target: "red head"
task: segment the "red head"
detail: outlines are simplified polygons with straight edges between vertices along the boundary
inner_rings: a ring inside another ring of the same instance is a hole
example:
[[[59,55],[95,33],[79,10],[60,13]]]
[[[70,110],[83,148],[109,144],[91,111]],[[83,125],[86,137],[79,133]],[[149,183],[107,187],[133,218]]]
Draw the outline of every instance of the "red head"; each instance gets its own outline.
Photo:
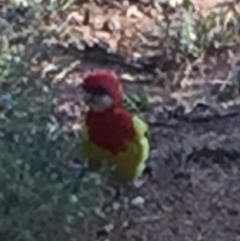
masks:
[[[119,79],[113,72],[101,70],[100,71],[96,71],[90,74],[85,78],[84,78],[82,86],[84,91],[86,104],[89,104],[90,108],[95,111],[101,111],[112,108],[117,107],[121,107],[123,98],[122,87]]]

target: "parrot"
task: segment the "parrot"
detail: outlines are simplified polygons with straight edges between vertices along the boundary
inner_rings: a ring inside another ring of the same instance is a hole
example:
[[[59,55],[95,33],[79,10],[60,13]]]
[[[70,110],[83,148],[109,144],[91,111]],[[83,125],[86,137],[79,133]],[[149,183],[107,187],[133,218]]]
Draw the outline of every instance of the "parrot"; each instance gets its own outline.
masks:
[[[146,163],[149,157],[150,149],[150,144],[148,134],[149,127],[145,121],[135,114],[130,113],[123,105],[124,94],[120,79],[114,72],[106,70],[97,70],[86,75],[83,79],[82,85],[83,99],[88,107],[81,135],[81,153],[91,166],[99,166],[102,161],[104,160],[114,167],[113,175],[115,179],[121,182],[125,182],[134,181],[142,175],[147,167]]]

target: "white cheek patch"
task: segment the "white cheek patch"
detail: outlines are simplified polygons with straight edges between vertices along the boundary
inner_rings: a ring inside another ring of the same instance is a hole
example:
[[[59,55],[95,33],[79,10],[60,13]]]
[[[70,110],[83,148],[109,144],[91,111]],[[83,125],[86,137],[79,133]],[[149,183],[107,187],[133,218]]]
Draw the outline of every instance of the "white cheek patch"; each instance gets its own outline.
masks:
[[[107,95],[106,95],[102,97],[101,100],[102,105],[106,107],[107,108],[111,107],[113,105],[113,101],[111,97]]]
[[[92,109],[95,111],[99,112],[105,110],[109,108],[113,105],[113,101],[111,97],[107,95],[103,95],[105,96],[95,97],[94,98],[94,104],[92,105]]]

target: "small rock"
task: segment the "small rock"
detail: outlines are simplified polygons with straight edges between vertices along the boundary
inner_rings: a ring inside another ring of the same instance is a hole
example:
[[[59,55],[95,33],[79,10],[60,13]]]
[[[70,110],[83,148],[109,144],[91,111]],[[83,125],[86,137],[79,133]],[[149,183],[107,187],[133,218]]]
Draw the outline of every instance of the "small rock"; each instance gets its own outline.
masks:
[[[133,186],[138,189],[139,188],[146,182],[143,180],[134,180],[133,182]]]
[[[134,76],[131,75],[127,73],[124,74],[123,75],[122,73],[121,78],[127,81],[134,81],[135,80]]]
[[[120,203],[116,202],[114,202],[112,207],[114,208],[112,209],[116,211],[119,210],[121,206]]]
[[[78,199],[76,195],[71,195],[70,199],[71,203],[77,203],[78,201]]]
[[[97,216],[101,218],[105,218],[106,216],[103,212],[99,207],[95,207],[97,208],[94,208],[94,212]]]
[[[114,226],[113,224],[108,224],[104,226],[104,230],[105,229],[107,233],[109,233],[113,230]]]
[[[131,204],[134,206],[141,206],[145,203],[145,199],[143,197],[139,196],[135,198],[131,201]]]
[[[192,226],[193,224],[192,220],[185,220],[183,221],[184,223],[185,224],[189,226]]]
[[[127,228],[129,225],[129,221],[124,221],[122,224],[122,226],[123,228]]]
[[[113,230],[114,226],[113,224],[108,224],[106,225],[101,229],[97,231],[97,237],[101,237],[106,236]]]
[[[129,198],[127,197],[123,197],[123,202],[124,204],[128,204],[129,202]]]

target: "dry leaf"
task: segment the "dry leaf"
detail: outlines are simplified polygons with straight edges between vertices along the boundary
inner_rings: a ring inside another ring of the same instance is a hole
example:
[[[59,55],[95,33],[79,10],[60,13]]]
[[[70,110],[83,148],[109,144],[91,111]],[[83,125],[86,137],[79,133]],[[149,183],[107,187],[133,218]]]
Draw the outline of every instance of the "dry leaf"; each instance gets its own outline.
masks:
[[[58,68],[55,64],[51,63],[48,63],[42,71],[41,76],[43,78],[45,78],[47,75],[48,74],[51,72],[54,72],[58,70]]]
[[[67,23],[76,23],[80,25],[83,22],[84,18],[81,14],[78,14],[80,13],[75,11],[73,12],[72,12],[68,14],[66,19]]]
[[[61,81],[66,78],[67,75],[72,71],[73,71],[73,69],[79,65],[80,65],[80,61],[76,61],[72,63],[68,66],[69,67],[63,69],[60,73],[55,76],[53,80],[54,83]]]
[[[130,18],[133,17],[138,18],[142,18],[144,16],[142,12],[141,13],[136,5],[133,5],[129,7],[127,11],[126,16]]]
[[[93,24],[94,28],[98,30],[102,29],[106,21],[107,21],[105,16],[98,16],[94,18]]]
[[[109,25],[109,29],[113,31],[117,31],[121,30],[122,26],[120,20],[118,19],[114,16],[113,17],[109,19],[108,23]]]

